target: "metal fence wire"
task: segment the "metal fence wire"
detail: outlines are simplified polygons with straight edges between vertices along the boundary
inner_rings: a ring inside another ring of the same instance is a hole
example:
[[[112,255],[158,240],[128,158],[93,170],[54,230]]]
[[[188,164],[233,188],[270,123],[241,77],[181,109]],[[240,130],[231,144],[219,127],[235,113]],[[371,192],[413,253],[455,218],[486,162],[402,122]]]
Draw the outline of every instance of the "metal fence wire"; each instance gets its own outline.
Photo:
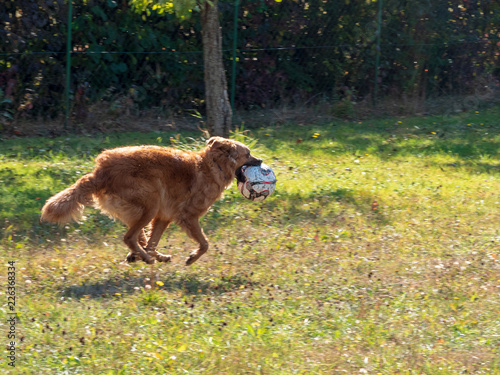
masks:
[[[424,110],[429,100],[450,96],[468,98],[458,102],[461,107],[495,99],[500,75],[500,3],[496,1],[473,1],[467,0],[410,2],[401,0],[219,0],[225,60],[231,92],[236,110],[248,110],[281,106],[323,105],[335,116],[348,117],[356,103],[369,103],[376,106],[389,102],[396,107],[411,104],[416,111]],[[78,122],[84,121],[92,113],[139,115],[148,112],[160,117],[182,114],[189,110],[204,111],[203,61],[200,24],[195,11],[191,20],[180,20],[173,14],[158,12],[152,9],[146,13],[138,13],[124,0],[73,0],[5,0],[0,8],[0,116],[3,125],[13,120],[66,118]]]

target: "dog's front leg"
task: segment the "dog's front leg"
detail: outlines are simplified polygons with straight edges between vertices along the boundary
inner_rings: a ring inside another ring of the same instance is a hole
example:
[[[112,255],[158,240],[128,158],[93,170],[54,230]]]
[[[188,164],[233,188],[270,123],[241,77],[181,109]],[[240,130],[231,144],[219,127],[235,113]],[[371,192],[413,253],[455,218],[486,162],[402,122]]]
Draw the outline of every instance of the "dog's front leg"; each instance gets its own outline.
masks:
[[[203,255],[208,250],[209,246],[208,240],[204,234],[202,229],[197,218],[192,219],[186,219],[178,222],[179,225],[184,229],[188,236],[194,240],[199,243],[199,248],[191,253],[186,260],[186,265],[191,265]]]

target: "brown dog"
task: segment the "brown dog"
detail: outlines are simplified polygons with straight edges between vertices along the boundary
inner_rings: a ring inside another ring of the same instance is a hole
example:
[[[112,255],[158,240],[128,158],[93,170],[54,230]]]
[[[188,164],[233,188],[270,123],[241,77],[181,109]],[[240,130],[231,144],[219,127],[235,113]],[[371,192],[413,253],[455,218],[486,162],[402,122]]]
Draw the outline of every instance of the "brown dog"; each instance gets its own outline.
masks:
[[[230,185],[241,169],[242,165],[260,165],[262,161],[252,156],[248,147],[239,142],[219,137],[212,137],[207,142],[207,147],[198,152],[193,152],[155,146],[122,147],[104,151],[96,159],[96,166],[93,172],[82,177],[73,185],[50,198],[43,207],[41,219],[50,222],[65,223],[82,215],[84,206],[94,206],[111,216],[118,219],[128,226],[128,230],[123,239],[130,250],[126,260],[132,262],[141,259],[150,265],[156,261],[165,262],[171,261],[171,256],[159,253],[155,249],[163,233],[171,222],[176,222],[194,240],[199,243],[199,248],[190,254],[186,261],[186,265],[192,264],[209,249],[208,242],[198,221]],[[151,223],[151,235],[147,238],[143,228]]]

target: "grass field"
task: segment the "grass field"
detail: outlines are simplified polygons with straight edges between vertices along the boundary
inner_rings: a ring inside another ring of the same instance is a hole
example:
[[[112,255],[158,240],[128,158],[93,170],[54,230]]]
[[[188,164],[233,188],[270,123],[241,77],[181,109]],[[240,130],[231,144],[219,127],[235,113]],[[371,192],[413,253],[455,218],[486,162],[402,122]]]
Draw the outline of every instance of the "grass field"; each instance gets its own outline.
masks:
[[[46,199],[93,169],[93,159],[101,149],[120,145],[156,144],[198,149],[203,144],[199,134],[131,133],[105,136],[3,140],[0,144],[0,246],[2,287],[7,292],[8,261],[15,262],[16,368],[8,367],[7,350],[2,351],[0,371],[16,374],[500,374],[500,107],[444,117],[396,118],[357,122],[334,121],[314,126],[292,124],[235,133],[233,137],[253,144],[253,152],[273,168],[279,179],[276,194],[260,204],[244,200],[233,185],[201,222],[211,243],[211,250],[189,269],[183,262],[194,245],[175,225],[166,231],[159,250],[175,257],[172,264],[120,264],[128,252],[121,240],[125,228],[92,209],[86,209],[86,220],[63,227],[39,223],[39,211]],[[2,345],[8,347],[7,294],[3,294]]]

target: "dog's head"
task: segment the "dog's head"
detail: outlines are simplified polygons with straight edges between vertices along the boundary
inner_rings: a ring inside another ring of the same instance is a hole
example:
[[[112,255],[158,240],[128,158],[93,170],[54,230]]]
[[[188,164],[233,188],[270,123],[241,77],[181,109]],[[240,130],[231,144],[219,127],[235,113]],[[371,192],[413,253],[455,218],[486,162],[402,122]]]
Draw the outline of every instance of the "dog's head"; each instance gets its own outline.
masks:
[[[223,167],[229,167],[239,181],[244,181],[241,171],[242,166],[247,165],[258,166],[262,164],[262,160],[252,156],[249,148],[240,142],[220,137],[211,137],[207,142],[207,147],[212,151],[216,152],[221,158],[220,162],[228,163]]]

